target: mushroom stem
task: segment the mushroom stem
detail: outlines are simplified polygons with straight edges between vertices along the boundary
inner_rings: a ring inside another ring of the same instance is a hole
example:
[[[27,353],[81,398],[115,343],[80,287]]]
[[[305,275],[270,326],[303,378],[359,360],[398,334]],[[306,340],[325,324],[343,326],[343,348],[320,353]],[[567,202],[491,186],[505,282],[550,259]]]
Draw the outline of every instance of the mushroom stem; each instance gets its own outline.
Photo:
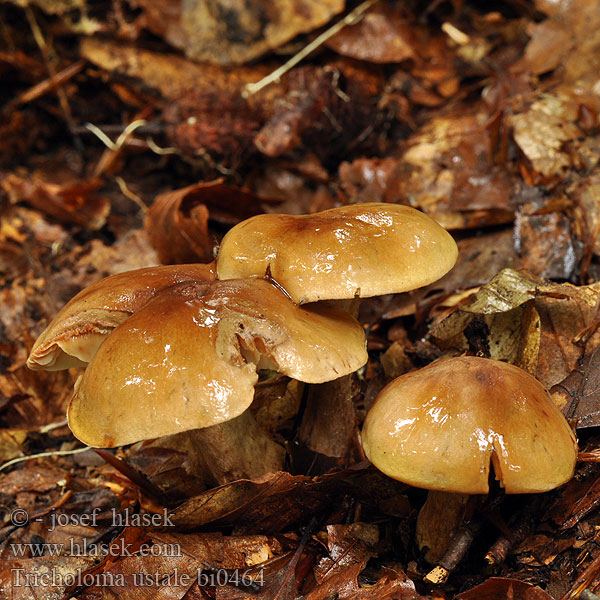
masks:
[[[299,439],[308,449],[323,455],[336,458],[348,458],[356,439],[356,414],[353,401],[353,374],[348,374],[332,381],[321,384],[311,385],[308,391],[305,411],[303,416],[298,435]],[[360,305],[359,297],[347,300],[338,300],[321,302],[345,311],[357,319]]]
[[[157,445],[186,450],[190,472],[211,487],[239,479],[251,479],[267,473],[282,470],[285,457],[285,449],[272,440],[270,436],[259,426],[250,410],[246,410],[240,416],[225,422],[206,428],[190,430],[164,438],[155,444]]]
[[[427,499],[420,511],[417,519],[416,536],[419,549],[426,549],[425,558],[429,563],[434,564],[439,562],[449,547],[451,541],[463,521],[466,512],[469,495],[430,490]]]

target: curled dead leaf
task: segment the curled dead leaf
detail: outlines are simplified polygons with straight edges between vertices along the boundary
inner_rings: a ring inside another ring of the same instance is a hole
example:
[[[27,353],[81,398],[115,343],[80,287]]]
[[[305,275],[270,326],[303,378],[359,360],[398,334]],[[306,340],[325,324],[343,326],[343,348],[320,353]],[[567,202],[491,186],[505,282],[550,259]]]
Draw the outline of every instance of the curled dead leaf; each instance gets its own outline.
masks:
[[[231,225],[262,212],[261,200],[249,193],[225,184],[220,179],[210,182],[203,182],[160,195],[156,199],[146,218],[145,225],[152,243],[157,252],[162,263],[210,262],[213,258],[213,249],[216,244],[216,237],[209,232],[208,225],[209,218]]]

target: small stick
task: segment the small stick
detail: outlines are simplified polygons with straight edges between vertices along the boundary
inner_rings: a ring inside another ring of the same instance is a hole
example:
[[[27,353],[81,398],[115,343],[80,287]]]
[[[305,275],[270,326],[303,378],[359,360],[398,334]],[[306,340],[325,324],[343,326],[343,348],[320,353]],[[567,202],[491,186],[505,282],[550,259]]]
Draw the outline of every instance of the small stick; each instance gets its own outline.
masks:
[[[600,573],[600,556],[597,556],[592,562],[576,580],[572,587],[559,599],[562,600],[571,600],[580,597],[589,587],[598,576]]]
[[[268,85],[277,81],[286,73],[290,70],[339,31],[348,25],[355,24],[371,6],[375,4],[378,0],[366,0],[338,22],[321,34],[280,67],[267,76],[255,83],[250,83],[246,85],[242,93],[242,97],[246,98],[258,92]]]
[[[430,584],[439,585],[445,583],[451,572],[460,562],[465,555],[479,531],[481,527],[481,521],[479,518],[459,528],[451,541],[448,549],[437,566],[433,569],[424,577],[424,581]]]
[[[511,548],[520,543],[526,536],[532,528],[532,522],[537,509],[539,508],[539,501],[533,501],[527,505],[512,525],[510,535],[504,534],[500,535],[496,541],[490,548],[486,554],[484,560],[491,566],[498,566],[504,562]]]
[[[66,82],[82,71],[86,64],[86,60],[80,59],[59,72],[43,81],[36,84],[18,96],[16,102],[20,104],[25,104],[30,102],[45,94],[54,90],[60,85]]]
[[[61,81],[57,81],[57,74],[53,64],[52,55],[54,51],[46,42],[35,17],[35,15],[29,4],[24,5],[25,13],[33,35],[42,55],[52,83],[53,83],[59,100],[60,106],[72,136],[76,148],[81,154],[84,150],[82,142],[75,132],[75,123],[73,119],[71,110],[66,93],[62,87]]]

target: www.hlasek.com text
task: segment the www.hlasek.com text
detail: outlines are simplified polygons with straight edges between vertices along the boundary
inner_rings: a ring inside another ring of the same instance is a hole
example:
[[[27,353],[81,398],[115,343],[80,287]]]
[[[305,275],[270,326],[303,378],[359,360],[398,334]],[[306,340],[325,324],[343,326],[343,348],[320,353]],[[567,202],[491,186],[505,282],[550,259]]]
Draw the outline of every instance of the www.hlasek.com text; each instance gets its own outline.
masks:
[[[111,542],[92,542],[85,539],[79,540],[72,539],[67,543],[11,543],[10,548],[16,558],[26,557],[59,556],[96,557],[158,556],[169,557],[181,557],[182,553],[179,544],[166,544],[146,543],[139,545],[126,542],[124,538],[120,538]]]

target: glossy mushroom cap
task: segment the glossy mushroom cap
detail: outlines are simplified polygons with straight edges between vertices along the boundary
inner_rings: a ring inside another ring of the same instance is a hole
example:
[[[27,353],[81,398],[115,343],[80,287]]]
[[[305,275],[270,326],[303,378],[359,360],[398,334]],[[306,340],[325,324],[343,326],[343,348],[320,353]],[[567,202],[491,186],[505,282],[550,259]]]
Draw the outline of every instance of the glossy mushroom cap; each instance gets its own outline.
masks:
[[[355,371],[367,361],[365,334],[359,323],[340,309],[326,307],[300,308],[271,283],[260,279],[181,284],[163,291],[113,331],[102,344],[79,381],[68,411],[69,425],[75,436],[88,445],[109,447],[217,424],[238,416],[252,403],[258,367],[267,366],[293,378],[310,383],[321,383]]]
[[[420,211],[403,205],[383,203],[362,203],[302,216],[266,214],[253,217],[233,227],[222,240],[217,261],[218,279],[246,278],[254,276],[263,277],[268,267],[273,278],[283,286],[297,303],[375,296],[412,290],[437,280],[452,268],[459,252],[453,238],[435,221]]]
[[[83,367],[91,360],[101,343],[109,333],[158,293],[168,287],[189,280],[213,280],[215,276],[214,263],[150,267],[122,273],[102,279],[81,291],[61,310],[35,342],[27,362],[29,368],[35,370],[59,370],[75,367]]]
[[[561,485],[572,478],[577,455],[577,443],[570,427],[541,384],[529,374],[513,365],[476,357],[460,357],[440,360],[425,368],[399,377],[383,389],[367,416],[362,433],[363,448],[373,464],[388,476],[421,488],[468,494],[488,494],[488,479],[491,461],[497,478],[508,494],[543,492]]]

